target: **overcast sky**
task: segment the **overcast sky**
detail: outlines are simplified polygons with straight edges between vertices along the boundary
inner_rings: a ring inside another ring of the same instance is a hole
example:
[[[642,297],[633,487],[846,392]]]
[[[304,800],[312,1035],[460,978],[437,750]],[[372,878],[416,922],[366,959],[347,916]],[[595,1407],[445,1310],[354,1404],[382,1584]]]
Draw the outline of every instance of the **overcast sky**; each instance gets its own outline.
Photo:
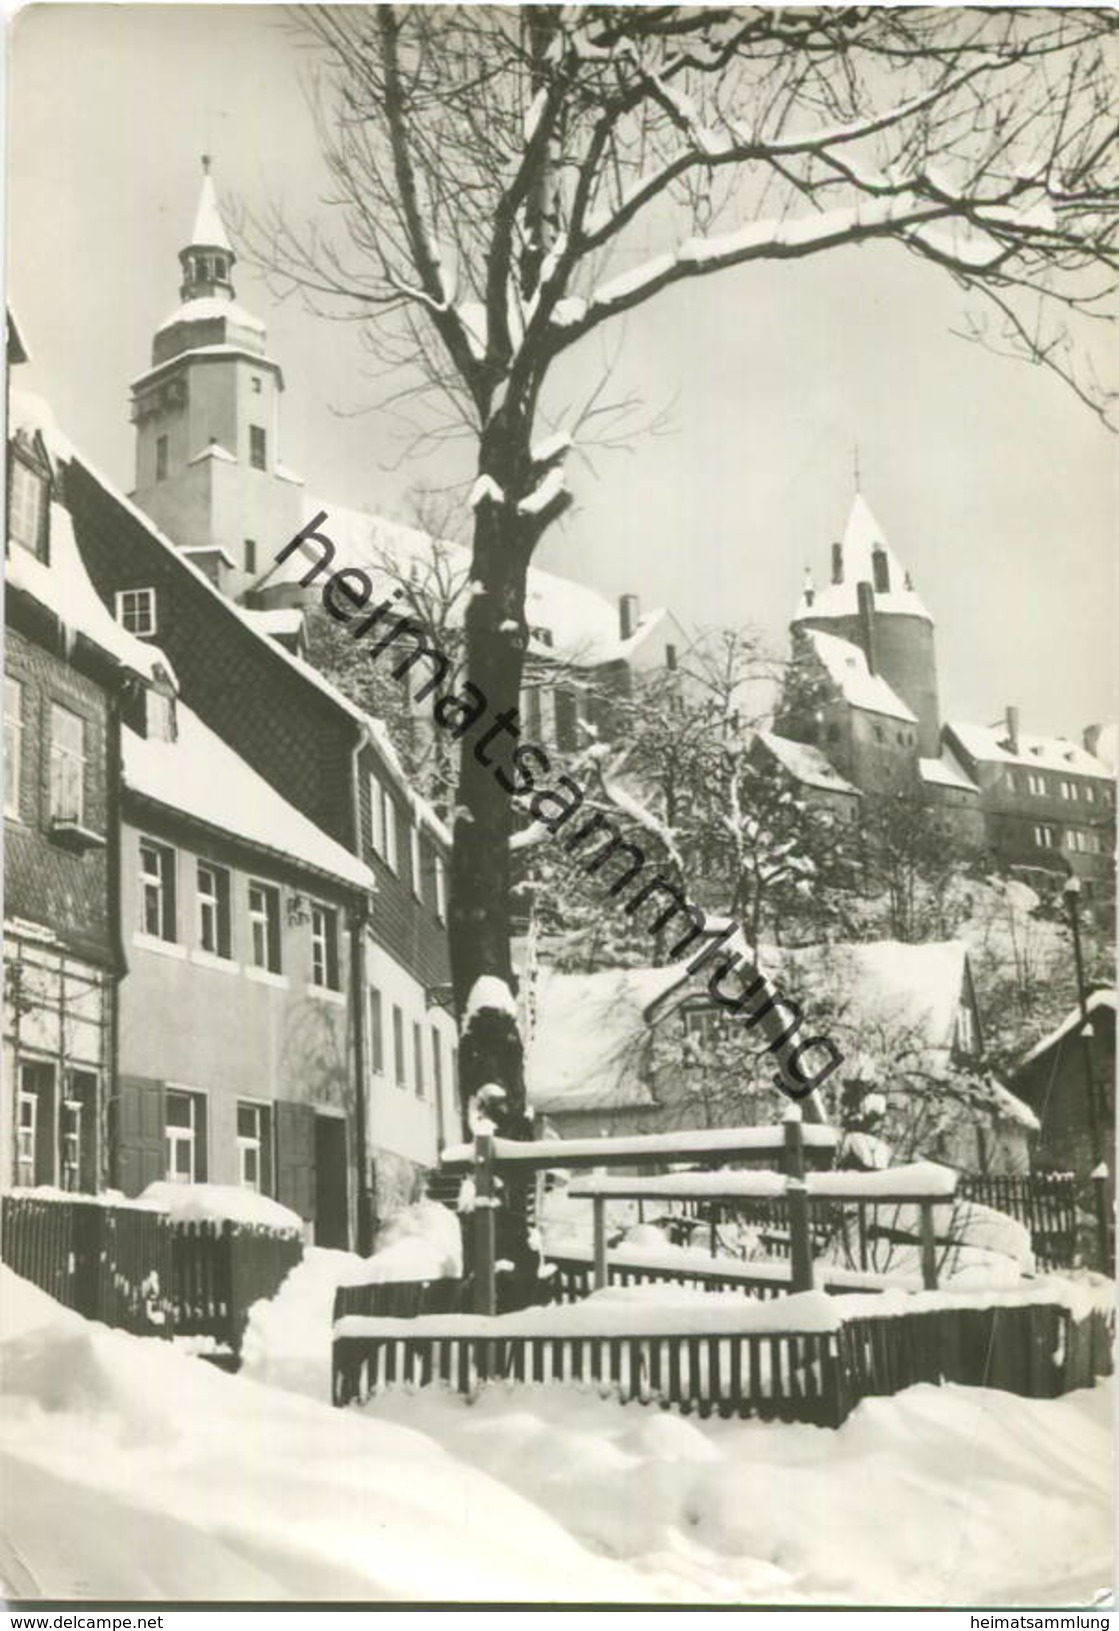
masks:
[[[675,289],[629,321],[621,337],[617,389],[639,394],[653,413],[671,403],[671,432],[569,469],[578,508],[542,548],[539,563],[588,581],[612,597],[629,590],[695,624],[756,623],[780,645],[808,563],[821,581],[853,496],[853,447],[858,443],[863,492],[936,621],[943,715],[989,723],[1017,701],[1024,728],[1077,736],[1085,722],[1114,716],[1111,640],[1116,504],[1115,442],[1056,379],[1042,371],[994,358],[950,336],[962,310],[957,290],[931,267],[883,244],[779,268],[751,267]],[[133,483],[127,384],[148,366],[152,329],[178,304],[178,254],[193,221],[203,151],[210,151],[221,196],[253,204],[277,195],[295,216],[314,209],[325,185],[291,34],[273,7],[47,6],[27,8],[16,20],[11,57],[8,290],[34,361],[25,383],[48,396],[65,432],[127,491]],[[236,269],[238,299],[268,322],[270,350],[286,372],[281,458],[323,496],[407,518],[410,487],[451,474],[445,455],[426,465],[402,464],[399,426],[385,413],[356,413],[380,394],[351,326],[329,324],[275,298],[250,270]]]

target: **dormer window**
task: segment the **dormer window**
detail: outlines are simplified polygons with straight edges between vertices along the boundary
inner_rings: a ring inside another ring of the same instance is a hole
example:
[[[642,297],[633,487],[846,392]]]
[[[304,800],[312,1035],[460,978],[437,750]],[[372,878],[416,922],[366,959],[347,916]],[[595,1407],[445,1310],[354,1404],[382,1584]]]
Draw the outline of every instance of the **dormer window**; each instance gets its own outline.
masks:
[[[147,587],[120,591],[116,595],[116,619],[125,630],[141,638],[152,636],[157,632],[156,593],[154,588]]]
[[[21,455],[18,447],[10,446],[8,501],[9,511],[8,532],[11,539],[44,563],[49,560],[48,541],[49,483],[47,475]]]

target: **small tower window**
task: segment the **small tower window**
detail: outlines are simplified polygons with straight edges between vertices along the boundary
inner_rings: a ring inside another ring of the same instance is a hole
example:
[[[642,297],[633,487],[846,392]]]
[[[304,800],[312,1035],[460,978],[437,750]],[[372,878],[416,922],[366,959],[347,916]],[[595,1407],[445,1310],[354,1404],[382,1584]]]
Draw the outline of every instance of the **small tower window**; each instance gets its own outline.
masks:
[[[252,539],[244,539],[244,570],[248,573],[255,573],[257,569],[256,541]]]
[[[880,593],[888,593],[890,588],[889,562],[884,550],[880,545],[875,547],[872,553],[872,566],[875,592]]]
[[[267,466],[266,453],[266,433],[263,427],[253,425],[249,427],[250,437],[250,465],[255,469],[265,470]]]
[[[162,481],[166,479],[168,471],[168,439],[166,435],[161,435],[156,439],[155,450],[155,481]]]
[[[837,585],[842,583],[844,574],[843,561],[843,548],[841,543],[835,542],[832,546],[832,582]]]
[[[260,376],[251,376],[251,389],[253,394],[262,394],[262,380]]]

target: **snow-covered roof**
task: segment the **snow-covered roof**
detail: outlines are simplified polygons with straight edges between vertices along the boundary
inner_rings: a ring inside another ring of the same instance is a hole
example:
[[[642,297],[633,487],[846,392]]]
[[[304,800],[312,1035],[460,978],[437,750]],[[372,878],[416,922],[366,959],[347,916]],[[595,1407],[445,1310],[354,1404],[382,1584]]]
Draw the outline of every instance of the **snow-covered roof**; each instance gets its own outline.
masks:
[[[919,763],[921,780],[927,784],[947,787],[966,791],[977,794],[979,790],[949,748],[944,746],[939,758],[920,758]]]
[[[804,1007],[813,990],[833,995],[838,1007],[836,1028],[853,1033],[870,1052],[876,1044],[875,1028],[891,1034],[902,1030],[916,1045],[948,1055],[954,1042],[956,1021],[964,986],[969,949],[963,940],[915,944],[892,941],[852,942],[795,949],[769,947],[764,963],[773,980],[795,996],[804,993]]]
[[[536,1024],[525,1058],[529,1101],[539,1110],[601,1109],[652,1105],[655,1101],[642,1073],[646,1062],[643,1044],[649,1034],[647,1009],[687,975],[683,964],[658,968],[612,969],[589,974],[568,974],[543,970],[536,989]]]
[[[801,784],[822,789],[861,797],[861,792],[837,772],[820,749],[810,744],[796,742],[772,732],[758,731],[758,738],[771,752],[785,770]]]
[[[220,248],[232,253],[232,247],[229,242],[217,198],[216,190],[212,176],[207,171],[203,176],[197,209],[190,243],[192,247]]]
[[[286,608],[256,609],[245,607],[244,611],[246,616],[264,633],[274,638],[292,638],[298,636],[303,627],[304,617],[302,609],[298,607]]]
[[[862,648],[851,642],[815,629],[807,629],[804,635],[847,702],[856,707],[910,723],[917,724],[916,715],[897,695],[882,677],[871,673]]]
[[[175,742],[143,738],[127,727],[122,731],[122,752],[125,788],[249,844],[292,859],[326,875],[372,894],[376,884],[370,869],[287,802],[224,741],[180,702],[176,710],[178,731]]]
[[[884,533],[861,494],[855,495],[841,544],[842,580],[814,591],[810,602],[807,593],[803,594],[794,615],[794,622],[807,618],[850,617],[858,615],[857,584],[862,581],[875,585],[873,556],[880,549],[886,557],[889,589],[874,595],[875,610],[881,613],[916,616],[933,621],[915,590],[907,585],[908,577],[886,541]]]
[[[160,323],[154,332],[159,333],[178,323],[187,322],[222,320],[263,335],[266,331],[265,323],[233,300],[220,296],[199,296],[185,301]]]
[[[54,614],[62,628],[71,635],[80,634],[128,670],[150,681],[160,677],[174,681],[171,663],[158,649],[125,630],[112,615],[93,587],[75,540],[71,515],[59,502],[49,505],[49,562],[43,562],[18,543],[10,541],[6,566],[6,581]],[[66,461],[73,455],[70,445],[58,431],[49,408],[41,399],[13,389],[10,394],[8,428],[10,436],[20,432],[32,440],[39,435],[52,461]]]
[[[1078,1034],[1081,1024],[1081,1013],[1078,1005],[1068,1013],[1058,1026],[1033,1045],[1022,1057],[1016,1068],[1020,1069],[1030,1064],[1066,1038]],[[1087,998],[1089,1017],[1096,1012],[1107,1010],[1114,1016],[1116,1007],[1116,993],[1108,988],[1101,988],[1091,992]]]
[[[597,590],[530,565],[526,586],[525,617],[530,630],[529,652],[586,667],[627,659],[649,638],[667,615],[662,608],[644,615],[629,638],[621,638],[617,610]],[[374,577],[388,568],[393,576],[428,572],[438,550],[453,588],[467,583],[471,552],[461,544],[435,539],[421,530],[373,513],[342,507],[313,494],[305,499],[304,523],[326,513],[321,529],[335,546],[334,572],[348,566],[366,568]],[[281,584],[298,584],[317,555],[312,546],[268,567],[254,586],[261,591]],[[451,623],[460,623],[465,607],[465,595],[450,610]],[[548,632],[545,640],[530,632],[539,628]]]
[[[1017,752],[1011,752],[1004,726],[982,726],[963,722],[951,721],[946,725],[968,755],[978,762],[994,762],[1034,769],[1047,769],[1064,773],[1073,772],[1109,780],[1113,779],[1112,773],[1102,761],[1077,743],[1067,738],[1035,735],[1019,732]]]

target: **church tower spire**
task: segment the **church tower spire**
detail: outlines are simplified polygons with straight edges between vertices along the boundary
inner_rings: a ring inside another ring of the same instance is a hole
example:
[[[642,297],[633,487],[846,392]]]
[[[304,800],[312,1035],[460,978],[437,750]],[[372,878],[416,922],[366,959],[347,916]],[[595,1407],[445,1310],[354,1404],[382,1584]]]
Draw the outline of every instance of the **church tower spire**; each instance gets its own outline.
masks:
[[[180,304],[154,331],[149,369],[132,383],[132,418],[136,428],[135,502],[226,592],[236,596],[249,591],[272,540],[289,538],[299,526],[301,481],[278,458],[282,370],[269,354],[265,324],[236,301],[232,277],[235,260],[207,155],[190,240],[180,251]]]
[[[217,296],[233,301],[232,269],[236,258],[223,222],[211,169],[210,155],[202,155],[203,179],[190,243],[181,250],[179,256],[183,272],[180,296],[183,301]]]

